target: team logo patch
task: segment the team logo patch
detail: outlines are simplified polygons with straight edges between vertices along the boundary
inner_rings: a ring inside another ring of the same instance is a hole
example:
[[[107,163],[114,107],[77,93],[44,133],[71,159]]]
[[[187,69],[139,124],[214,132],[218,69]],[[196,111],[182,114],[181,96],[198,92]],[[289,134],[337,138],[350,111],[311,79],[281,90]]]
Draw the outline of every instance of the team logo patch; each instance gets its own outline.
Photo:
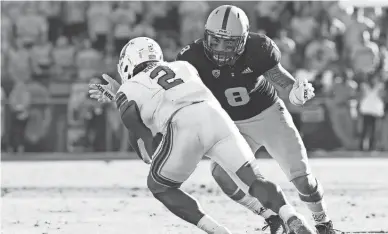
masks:
[[[220,75],[220,71],[221,70],[217,69],[212,71],[212,75],[216,78],[218,78]]]

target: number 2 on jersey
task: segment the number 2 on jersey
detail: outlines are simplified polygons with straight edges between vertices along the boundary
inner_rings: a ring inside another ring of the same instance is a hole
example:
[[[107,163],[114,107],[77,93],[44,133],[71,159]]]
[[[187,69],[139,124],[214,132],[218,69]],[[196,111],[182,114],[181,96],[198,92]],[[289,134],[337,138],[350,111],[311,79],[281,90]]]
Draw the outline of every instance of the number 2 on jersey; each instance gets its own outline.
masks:
[[[250,97],[246,88],[242,87],[236,87],[234,88],[230,88],[226,90],[225,91],[225,95],[229,104],[230,105],[234,107],[239,106],[245,105],[246,104],[250,101]]]
[[[176,86],[185,82],[182,79],[178,78],[174,79],[176,75],[174,71],[172,71],[169,67],[165,66],[157,66],[150,74],[150,78],[153,79],[157,77],[161,71],[164,71],[165,74],[164,74],[159,78],[157,83],[163,88],[166,90],[167,90]]]

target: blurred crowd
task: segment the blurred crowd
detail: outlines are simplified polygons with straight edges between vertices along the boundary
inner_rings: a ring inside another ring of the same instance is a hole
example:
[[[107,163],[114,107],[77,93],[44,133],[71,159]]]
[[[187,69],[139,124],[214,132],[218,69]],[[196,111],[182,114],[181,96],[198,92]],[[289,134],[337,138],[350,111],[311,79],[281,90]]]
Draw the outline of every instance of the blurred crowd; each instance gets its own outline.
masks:
[[[148,36],[158,41],[164,50],[166,60],[172,61],[182,47],[203,36],[205,20],[214,7],[232,2],[173,2],[169,1],[143,2],[125,1],[121,2],[47,1],[1,1],[1,49],[2,151],[22,152],[27,151],[69,151],[73,152],[92,151],[127,151],[129,147],[127,137],[113,105],[102,105],[88,98],[87,91],[89,82],[101,82],[100,75],[106,73],[117,79],[116,65],[121,48],[132,38],[139,36]],[[289,107],[295,122],[302,133],[307,146],[313,148],[360,150],[388,150],[388,61],[388,8],[371,7],[363,8],[347,6],[337,2],[326,1],[280,2],[253,2],[235,1],[235,5],[246,11],[251,23],[251,31],[264,33],[275,41],[282,53],[282,65],[296,76],[306,78],[315,85],[317,97],[303,108]]]

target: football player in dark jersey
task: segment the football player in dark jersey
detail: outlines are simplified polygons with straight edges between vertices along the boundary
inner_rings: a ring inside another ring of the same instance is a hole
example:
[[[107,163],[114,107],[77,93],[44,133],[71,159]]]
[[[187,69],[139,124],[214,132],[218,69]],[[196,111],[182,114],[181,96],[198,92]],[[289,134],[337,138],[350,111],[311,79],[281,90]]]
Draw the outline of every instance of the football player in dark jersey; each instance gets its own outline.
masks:
[[[207,20],[203,39],[199,39],[183,48],[176,59],[190,62],[198,71],[204,83],[213,93],[236,124],[254,153],[263,145],[269,153],[278,163],[288,178],[298,190],[300,198],[309,208],[316,223],[316,227],[320,234],[330,234],[335,233],[332,222],[327,214],[325,202],[323,198],[323,189],[321,185],[311,172],[304,144],[282,99],[288,99],[294,105],[301,106],[314,96],[314,88],[305,80],[297,80],[281,66],[280,61],[281,53],[275,43],[266,36],[249,32],[249,21],[244,11],[237,7],[229,5],[224,5],[213,10]],[[216,181],[225,193],[232,199],[264,217],[272,233],[278,233],[284,227],[280,218],[270,210],[264,208],[260,202],[249,195],[244,184],[213,161],[212,166],[212,174]]]

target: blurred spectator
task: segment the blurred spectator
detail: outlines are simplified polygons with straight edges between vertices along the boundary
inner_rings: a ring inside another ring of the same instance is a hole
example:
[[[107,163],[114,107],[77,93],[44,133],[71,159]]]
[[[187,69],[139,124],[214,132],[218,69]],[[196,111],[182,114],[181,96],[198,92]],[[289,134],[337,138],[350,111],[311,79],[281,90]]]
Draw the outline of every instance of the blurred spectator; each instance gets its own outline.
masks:
[[[86,18],[86,9],[88,2],[80,1],[65,1],[67,2],[63,2],[64,6],[64,19],[63,17],[64,23],[64,35],[68,37],[73,43],[77,38],[84,37],[87,31]]]
[[[91,2],[89,7],[87,11],[87,19],[88,25],[89,37],[92,41],[93,47],[101,52],[105,49],[108,37],[110,33],[112,24],[110,19],[112,11],[111,2],[96,1],[98,2]]]
[[[85,40],[83,46],[83,48],[77,53],[76,58],[76,66],[78,70],[78,78],[82,81],[87,81],[95,75],[100,73],[100,71],[102,63],[102,55],[98,51],[91,47],[91,44],[89,40]]]
[[[42,37],[40,40],[38,40],[31,50],[32,66],[32,70],[34,79],[42,81],[43,78],[46,82],[47,81],[50,75],[52,64],[53,66],[52,49],[52,45],[47,39]]]
[[[279,48],[281,52],[281,63],[284,68],[286,68],[286,70],[291,72],[295,71],[295,69],[293,61],[293,56],[295,52],[295,43],[288,35],[288,31],[287,31],[283,29],[279,33],[279,37],[275,38],[274,37],[274,41]]]
[[[323,72],[330,64],[338,59],[335,43],[327,39],[322,38],[324,37],[319,37],[318,39],[314,40],[307,45],[305,49],[305,62],[309,64],[309,68],[310,67],[314,70],[319,72]]]
[[[5,136],[6,136],[6,113],[5,102],[7,101],[6,98],[7,98],[5,93],[3,89],[3,87],[1,87],[1,148],[3,153],[8,147],[7,146],[7,140]]]
[[[376,43],[370,41],[370,34],[368,31],[364,31],[362,35],[362,39],[358,44],[353,46],[352,51],[352,52],[349,57],[352,65],[352,67],[356,73],[369,73],[375,70],[379,62],[379,49]]]
[[[106,73],[112,77],[112,78],[116,78],[118,75],[117,68],[119,53],[116,53],[113,46],[108,46],[104,57],[104,68],[102,73]],[[121,78],[115,80],[119,80],[119,82],[121,82]]]
[[[363,8],[364,14],[364,16],[368,18],[374,22],[377,22],[379,18],[383,13],[383,12],[381,7],[374,7],[370,6],[372,7],[367,7]]]
[[[300,7],[302,8],[298,10],[298,11],[296,16],[291,20],[290,25],[290,26],[292,30],[292,37],[297,44],[302,45],[303,45],[311,40],[316,34],[317,27],[318,25],[315,19],[315,18],[310,10],[310,8],[309,4],[305,4]]]
[[[334,131],[336,135],[340,140],[345,149],[357,149],[357,142],[355,138],[356,134],[356,122],[352,116],[352,100],[356,98],[356,94],[357,84],[352,80],[345,73],[341,76],[337,76],[334,81],[331,92],[332,92],[331,99],[328,99],[326,103],[328,109],[331,122]]]
[[[385,151],[388,151],[388,94],[388,79],[385,79],[384,89],[384,117],[382,118],[381,125],[381,139],[379,143],[380,150],[381,149]]]
[[[154,2],[144,2],[149,4],[147,6],[155,12],[153,16],[153,26],[158,32],[163,31],[175,32],[179,32],[180,28],[180,23],[179,16],[179,2],[171,1],[164,1],[166,2],[160,1],[155,2],[158,3],[163,3],[163,10],[159,10],[159,6],[154,6]]]
[[[9,44],[12,43],[13,35],[13,23],[9,17],[7,15],[3,14],[1,17],[1,40],[2,42],[5,41],[5,43]]]
[[[331,1],[323,1],[322,3],[324,8],[325,8],[327,13],[329,17],[330,18],[334,19],[335,18],[339,20],[345,24],[345,26],[346,26],[351,23],[352,19],[352,16],[351,16],[355,8],[346,6],[337,2]]]
[[[272,38],[276,37],[277,34],[278,36],[278,31],[281,27],[280,20],[280,16],[287,3],[283,2],[269,1],[261,1],[257,3],[256,8],[257,17],[256,18],[256,25],[257,29],[265,34],[269,37]]]
[[[152,26],[152,18],[144,18],[140,23],[136,24],[136,25],[133,29],[130,38],[145,36],[146,37],[154,38],[156,35],[155,29]]]
[[[364,36],[363,35],[365,31],[370,31],[375,27],[375,23],[368,18],[364,17],[363,10],[356,8],[355,8],[351,18],[347,19],[347,21],[343,21],[345,24],[347,29],[346,30],[344,37],[345,48],[348,54],[350,55],[354,53],[354,49],[359,46],[363,44],[363,40]]]
[[[180,34],[181,38],[180,43],[184,45],[188,44],[197,39],[203,37],[204,27],[209,11],[209,6],[207,2],[201,1],[191,2],[193,1],[185,1],[180,3],[179,9],[180,21],[181,21],[180,26]]]
[[[384,104],[383,99],[384,93],[384,84],[380,80],[380,76],[374,76],[369,80],[361,84],[360,110],[362,121],[362,128],[360,140],[360,150],[375,150],[376,136],[376,127],[377,123],[384,115]],[[368,141],[368,145],[369,146],[365,147],[365,141]]]
[[[14,152],[24,152],[25,148],[25,130],[27,122],[29,115],[29,108],[31,100],[30,98],[30,94],[27,87],[25,83],[21,81],[17,81],[14,86],[9,96],[10,118],[10,130],[9,137],[11,150]]]
[[[136,21],[136,15],[135,11],[130,8],[129,7],[129,2],[124,1],[119,3],[119,4],[113,12],[111,18],[112,16],[112,22],[114,26],[113,34],[115,50],[117,54],[119,54],[124,46],[130,39],[131,31]]]
[[[47,150],[47,146],[44,141],[49,129],[51,123],[52,117],[51,109],[49,105],[50,99],[50,94],[48,89],[39,82],[34,81],[28,84],[28,91],[31,105],[29,107],[29,112],[25,132],[25,150],[29,152],[41,152]]]
[[[55,43],[55,42],[58,38],[62,32],[63,24],[61,17],[62,13],[62,2],[58,1],[39,1],[38,3],[37,1],[39,12],[44,15],[47,20],[48,26],[48,39],[51,43]]]
[[[162,33],[159,38],[158,42],[160,43],[160,46],[164,48],[164,57],[166,61],[174,61],[180,49],[177,44],[175,39],[172,35],[172,33]]]
[[[63,80],[69,80],[71,79],[73,74],[74,74],[75,66],[74,59],[75,61],[75,48],[73,45],[69,44],[67,37],[62,36],[56,41],[56,45],[53,49],[54,73],[53,71],[54,77],[54,79]]]
[[[106,113],[107,123],[109,131],[107,134],[109,136],[110,142],[109,146],[110,144],[109,150],[112,151],[116,151],[127,152],[129,148],[129,135],[127,130],[123,124],[119,121],[116,120],[121,117],[120,116],[119,112],[118,114],[117,108],[113,105],[109,103],[106,107]]]
[[[5,80],[6,82],[10,81],[9,72],[9,44],[7,41],[3,40],[1,42],[1,77],[2,85]]]
[[[143,20],[146,19],[150,22],[152,22],[152,26],[154,24],[155,18],[161,18],[165,17],[167,12],[167,8],[169,3],[165,1],[154,1],[150,2],[144,2],[143,5],[144,11],[148,13],[142,17]]]
[[[380,29],[380,36],[379,41],[381,45],[386,47],[387,49],[388,47],[388,7],[383,10],[383,14],[380,17],[378,23],[379,21]]]
[[[344,50],[344,36],[346,29],[346,28],[345,24],[341,21],[335,18],[331,20],[329,27],[329,31],[327,37],[328,38],[334,42],[336,46],[335,46],[337,50],[337,54],[340,56],[343,56]]]
[[[23,14],[22,11],[23,5],[26,3],[22,1],[2,1],[1,4],[1,12],[2,14],[1,18],[3,21],[3,17],[6,16],[10,19],[13,24],[16,22],[19,17]]]
[[[102,104],[93,99],[87,98],[84,104],[86,108],[85,116],[86,134],[88,141],[88,145],[92,151],[101,152],[105,150],[105,137],[106,127],[105,125],[106,121],[104,108]],[[90,83],[101,83],[101,79],[95,78],[90,81]]]
[[[68,102],[67,109],[68,107],[67,116],[68,129],[67,134],[67,148],[69,152],[73,152],[84,151],[87,145],[87,141],[85,123],[85,114],[86,112],[83,104],[87,98],[88,83],[75,83],[72,84],[70,96]]]
[[[26,48],[31,48],[34,43],[41,38],[47,37],[47,32],[48,28],[47,21],[43,16],[39,15],[36,5],[29,4],[25,4],[23,8],[22,14],[17,18],[16,22],[16,34],[18,38],[22,42],[23,46],[28,47]]]
[[[25,48],[24,47],[21,41],[17,40],[16,43],[16,48],[12,48],[9,50],[8,57],[8,70],[10,78],[14,80],[15,82],[18,81],[25,82],[31,79],[32,71],[31,57],[29,51]]]
[[[128,8],[132,10],[135,14],[136,18],[136,22],[139,22],[140,20],[144,15],[145,10],[144,7],[144,2],[140,1],[129,1],[128,4],[129,7]]]

